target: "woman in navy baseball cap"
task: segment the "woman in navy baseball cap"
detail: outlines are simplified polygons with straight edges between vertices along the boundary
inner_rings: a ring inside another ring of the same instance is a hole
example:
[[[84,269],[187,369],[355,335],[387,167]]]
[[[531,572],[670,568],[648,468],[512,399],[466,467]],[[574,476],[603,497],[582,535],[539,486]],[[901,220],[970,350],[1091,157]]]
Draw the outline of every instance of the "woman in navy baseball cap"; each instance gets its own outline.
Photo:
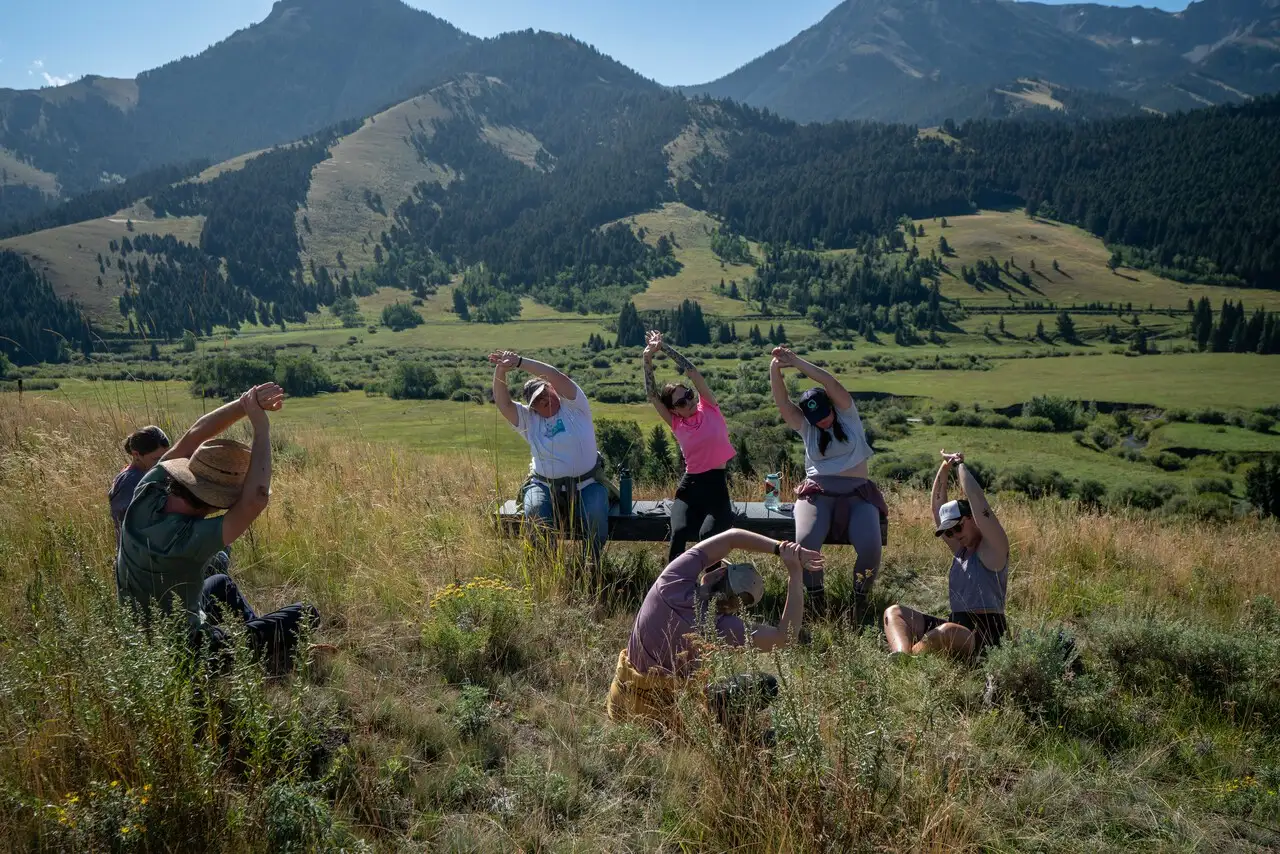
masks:
[[[806,480],[798,487],[795,507],[796,541],[806,548],[820,551],[824,543],[853,545],[857,553],[855,568],[855,621],[866,613],[866,599],[879,568],[887,526],[887,506],[877,486],[869,479],[868,460],[873,454],[853,398],[833,375],[805,360],[784,346],[773,349],[770,376],[772,395],[786,424],[800,434],[804,444]],[[804,392],[795,403],[789,398],[782,372],[785,367],[795,368],[819,385]],[[820,614],[826,608],[823,572],[806,572],[805,581],[812,609]]]

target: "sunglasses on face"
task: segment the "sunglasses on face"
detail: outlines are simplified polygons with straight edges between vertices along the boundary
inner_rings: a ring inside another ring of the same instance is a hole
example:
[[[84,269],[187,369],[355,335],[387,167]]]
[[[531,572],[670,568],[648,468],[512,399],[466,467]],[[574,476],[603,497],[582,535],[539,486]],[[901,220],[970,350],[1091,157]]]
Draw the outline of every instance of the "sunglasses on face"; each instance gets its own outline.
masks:
[[[949,539],[959,534],[964,525],[964,519],[962,518],[956,525],[943,531],[943,536]]]
[[[691,393],[687,393],[678,398],[673,398],[672,402],[673,408],[680,408],[693,403],[694,399],[694,395]]]

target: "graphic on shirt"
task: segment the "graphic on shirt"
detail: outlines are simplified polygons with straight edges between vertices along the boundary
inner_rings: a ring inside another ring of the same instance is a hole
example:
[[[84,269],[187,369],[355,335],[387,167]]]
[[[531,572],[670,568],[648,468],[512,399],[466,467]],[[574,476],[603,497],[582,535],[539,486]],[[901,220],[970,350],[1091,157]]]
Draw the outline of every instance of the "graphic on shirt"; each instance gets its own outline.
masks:
[[[549,422],[545,423],[543,430],[545,438],[551,439],[560,434],[566,432],[566,428],[562,419],[558,418],[554,424]]]

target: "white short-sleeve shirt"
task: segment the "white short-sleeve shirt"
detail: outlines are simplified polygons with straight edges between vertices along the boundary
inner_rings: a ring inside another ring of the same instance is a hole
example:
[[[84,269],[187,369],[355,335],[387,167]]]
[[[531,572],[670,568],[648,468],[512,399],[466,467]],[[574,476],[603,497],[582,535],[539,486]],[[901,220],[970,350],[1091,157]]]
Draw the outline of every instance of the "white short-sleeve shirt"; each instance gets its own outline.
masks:
[[[575,382],[576,397],[572,401],[561,395],[559,411],[549,419],[543,417],[522,403],[517,403],[518,422],[514,427],[529,444],[532,452],[532,472],[547,479],[583,476],[596,466],[598,454],[594,425],[588,401],[582,389]]]

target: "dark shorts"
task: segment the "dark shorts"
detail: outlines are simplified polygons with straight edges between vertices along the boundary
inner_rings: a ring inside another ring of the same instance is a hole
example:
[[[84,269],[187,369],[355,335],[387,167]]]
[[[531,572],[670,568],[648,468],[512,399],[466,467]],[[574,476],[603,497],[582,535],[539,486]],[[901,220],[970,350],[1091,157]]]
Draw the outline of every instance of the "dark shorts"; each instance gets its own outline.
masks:
[[[1007,631],[1007,622],[1004,613],[953,612],[948,618],[925,615],[925,633],[929,632],[948,622],[958,624],[975,634],[974,656],[980,656],[990,647],[1000,646],[1003,637]]]

